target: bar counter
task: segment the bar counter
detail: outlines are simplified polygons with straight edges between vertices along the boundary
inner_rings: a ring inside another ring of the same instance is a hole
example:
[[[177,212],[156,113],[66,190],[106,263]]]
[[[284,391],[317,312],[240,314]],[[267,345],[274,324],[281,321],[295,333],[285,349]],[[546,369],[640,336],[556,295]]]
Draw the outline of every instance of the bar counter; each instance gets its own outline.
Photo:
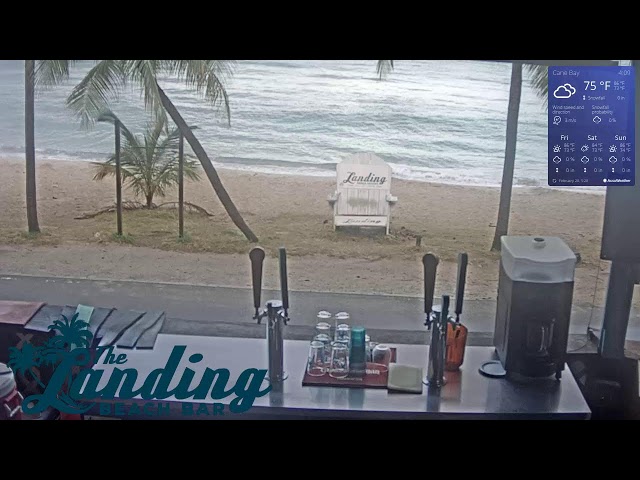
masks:
[[[245,413],[232,413],[226,408],[235,395],[219,400],[206,399],[177,401],[172,397],[151,402],[166,404],[170,402],[170,414],[155,417],[117,413],[114,402],[102,402],[110,405],[109,412],[98,403],[86,415],[130,419],[249,419],[256,418],[265,419],[487,419],[590,419],[590,411],[571,372],[566,367],[560,381],[550,378],[521,383],[501,378],[489,378],[480,374],[478,368],[486,361],[495,359],[494,347],[467,346],[464,363],[459,372],[446,372],[447,384],[438,391],[423,385],[423,394],[391,393],[384,389],[317,387],[303,387],[302,382],[310,342],[297,340],[285,340],[284,361],[287,379],[264,396],[256,398],[250,410]],[[115,348],[113,354],[127,353],[127,363],[122,365],[100,365],[105,371],[105,378],[113,367],[137,369],[139,378],[145,378],[152,371],[164,366],[175,345],[187,346],[172,386],[176,384],[185,367],[196,369],[195,384],[206,366],[212,369],[226,368],[231,371],[227,390],[234,385],[239,375],[246,369],[267,369],[267,345],[265,339],[174,335],[160,333],[152,350]],[[421,367],[426,371],[428,349],[426,345],[391,344],[397,349],[397,363]],[[225,403],[223,414],[183,415],[183,402],[194,402],[200,404]],[[205,357],[196,367],[186,360],[197,352]],[[145,400],[121,400],[126,405],[133,403],[144,405]],[[264,381],[262,389],[269,385]]]

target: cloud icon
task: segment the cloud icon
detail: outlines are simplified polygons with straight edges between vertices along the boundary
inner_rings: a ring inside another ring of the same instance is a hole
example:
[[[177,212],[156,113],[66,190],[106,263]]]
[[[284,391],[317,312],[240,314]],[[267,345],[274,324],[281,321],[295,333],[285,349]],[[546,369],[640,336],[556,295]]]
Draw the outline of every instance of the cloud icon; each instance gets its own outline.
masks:
[[[576,90],[571,84],[567,83],[565,84],[560,86],[555,89],[554,93],[554,97],[557,98],[569,98],[576,93]]]

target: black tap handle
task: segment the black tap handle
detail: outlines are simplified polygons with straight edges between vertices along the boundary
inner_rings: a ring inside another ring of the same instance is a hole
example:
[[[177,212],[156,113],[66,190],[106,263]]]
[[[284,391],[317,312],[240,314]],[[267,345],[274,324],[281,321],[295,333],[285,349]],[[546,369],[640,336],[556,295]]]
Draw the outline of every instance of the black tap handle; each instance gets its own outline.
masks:
[[[261,296],[262,280],[263,264],[265,256],[265,253],[263,249],[259,247],[255,247],[250,251],[249,255],[251,263],[253,295],[255,312],[257,318],[259,313],[259,309],[261,305]]]
[[[424,311],[428,318],[432,309],[435,286],[437,266],[439,262],[438,258],[434,254],[429,253],[424,255],[422,260],[424,268]]]
[[[442,298],[441,313],[440,320],[441,318],[441,323],[444,327],[446,333],[446,329],[448,320],[450,301],[450,296],[448,295],[443,295]]]
[[[459,317],[462,312],[464,293],[465,286],[466,280],[466,273],[468,261],[468,257],[467,253],[460,253],[458,256],[458,270],[457,274],[456,297],[456,305],[455,307],[456,321],[459,322]]]
[[[284,247],[280,247],[279,250],[280,286],[281,288],[282,304],[285,316],[288,317],[289,301],[288,289],[287,270],[287,262],[286,251]]]

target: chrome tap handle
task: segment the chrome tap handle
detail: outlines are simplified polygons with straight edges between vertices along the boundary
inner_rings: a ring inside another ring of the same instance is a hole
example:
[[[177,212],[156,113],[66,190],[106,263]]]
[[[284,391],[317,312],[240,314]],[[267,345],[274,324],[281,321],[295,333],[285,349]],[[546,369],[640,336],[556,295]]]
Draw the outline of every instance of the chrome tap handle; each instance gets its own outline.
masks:
[[[269,319],[274,321],[278,319],[279,317],[282,318],[282,303],[278,300],[269,300],[266,305],[266,315]]]
[[[253,319],[257,320],[257,324],[261,324],[261,320],[266,316],[267,316],[268,312],[265,310],[261,312],[260,313],[258,309],[256,309],[256,313],[253,318]]]
[[[434,316],[433,312],[429,312],[426,316],[426,318],[424,322],[424,324],[427,328],[428,331],[432,330],[431,329],[431,327],[434,321],[433,316]]]

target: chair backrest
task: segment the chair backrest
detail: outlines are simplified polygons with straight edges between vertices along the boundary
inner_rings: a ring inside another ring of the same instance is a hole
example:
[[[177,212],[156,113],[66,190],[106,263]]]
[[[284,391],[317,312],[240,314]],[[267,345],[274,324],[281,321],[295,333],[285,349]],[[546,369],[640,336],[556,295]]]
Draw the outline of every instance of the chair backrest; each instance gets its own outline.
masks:
[[[337,165],[337,190],[339,194],[336,215],[352,215],[385,216],[389,214],[389,207],[385,197],[390,193],[391,167],[378,157],[368,153],[360,153],[349,156]]]

